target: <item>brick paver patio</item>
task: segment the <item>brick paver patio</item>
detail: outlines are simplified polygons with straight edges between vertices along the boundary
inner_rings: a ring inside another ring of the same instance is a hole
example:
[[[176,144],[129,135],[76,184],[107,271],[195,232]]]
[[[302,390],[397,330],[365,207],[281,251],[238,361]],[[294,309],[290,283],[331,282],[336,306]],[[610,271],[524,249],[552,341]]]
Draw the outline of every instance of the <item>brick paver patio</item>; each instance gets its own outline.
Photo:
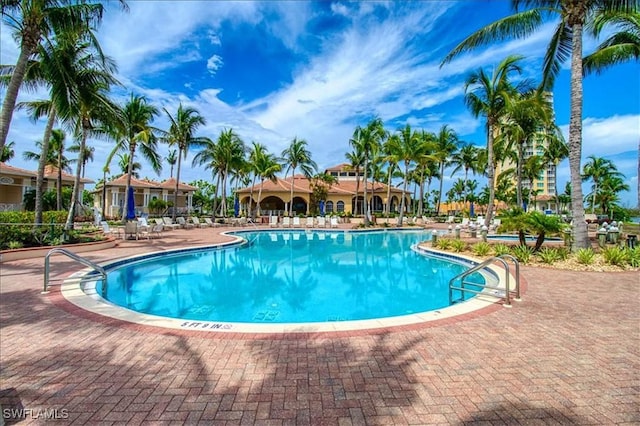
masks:
[[[24,424],[43,423],[46,416],[66,417],[58,421],[76,424],[259,424],[263,425],[520,424],[640,424],[640,278],[637,272],[605,273],[581,273],[523,266],[522,272],[529,286],[520,304],[464,319],[406,329],[388,329],[365,333],[221,338],[213,335],[126,326],[68,312],[56,300],[56,295],[41,295],[43,259],[31,259],[0,264],[0,403],[6,416],[7,409],[21,407],[30,411]],[[139,253],[225,240],[216,230],[187,230],[166,232],[160,240],[121,242],[118,247],[85,254],[91,260],[102,261]],[[79,267],[71,261],[57,256],[52,264],[54,278],[66,277]]]

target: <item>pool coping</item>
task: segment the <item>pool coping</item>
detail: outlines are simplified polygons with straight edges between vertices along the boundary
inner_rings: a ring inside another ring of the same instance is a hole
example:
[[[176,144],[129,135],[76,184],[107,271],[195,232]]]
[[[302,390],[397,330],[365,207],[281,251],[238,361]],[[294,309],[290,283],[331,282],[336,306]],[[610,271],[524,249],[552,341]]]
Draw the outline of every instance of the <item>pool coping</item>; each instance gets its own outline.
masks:
[[[85,268],[72,274],[63,281],[58,291],[52,294],[54,302],[61,305],[67,311],[104,322],[133,325],[151,329],[179,332],[194,332],[218,335],[304,335],[322,333],[374,333],[393,328],[410,328],[447,323],[495,311],[503,305],[504,299],[491,294],[480,294],[473,298],[441,309],[407,315],[366,320],[339,321],[308,323],[250,323],[211,321],[196,321],[163,317],[136,312],[109,302],[98,295],[91,283],[95,283],[95,275],[91,274],[91,268]],[[154,252],[116,260],[103,264],[107,269],[121,263],[165,254],[214,248],[223,248],[236,245],[245,244],[247,240],[236,235],[238,230],[224,232],[224,234],[234,237],[234,240],[207,246],[177,248],[168,252]],[[435,250],[419,243],[419,252],[424,251],[436,256],[442,256],[464,262],[478,264],[481,260],[468,256]],[[490,264],[487,269],[498,278],[500,286],[504,288],[505,270]],[[312,230],[299,229],[297,230],[313,232]],[[264,233],[270,230],[259,230]]]

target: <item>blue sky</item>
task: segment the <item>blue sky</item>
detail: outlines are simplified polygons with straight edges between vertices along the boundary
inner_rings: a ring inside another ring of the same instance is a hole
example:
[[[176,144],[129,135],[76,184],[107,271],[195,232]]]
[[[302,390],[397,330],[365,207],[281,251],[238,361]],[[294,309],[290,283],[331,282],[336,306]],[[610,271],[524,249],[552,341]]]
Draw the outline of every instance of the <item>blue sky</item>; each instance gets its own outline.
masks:
[[[130,1],[130,12],[124,13],[110,5],[98,34],[104,51],[118,62],[118,78],[124,87],[113,90],[114,97],[123,104],[131,92],[144,95],[154,104],[175,114],[179,102],[197,108],[207,121],[197,134],[215,139],[223,128],[233,128],[248,145],[253,141],[265,144],[272,153],[280,154],[293,137],[305,138],[320,169],[344,162],[353,130],[378,115],[392,131],[408,123],[414,128],[436,131],[445,123],[452,127],[463,141],[484,145],[483,120],[474,118],[464,105],[464,79],[477,68],[490,69],[509,54],[523,54],[524,77],[538,79],[541,60],[554,26],[551,22],[530,38],[494,44],[462,56],[440,69],[439,64],[452,47],[473,31],[510,13],[508,1],[324,2],[290,1],[276,2]],[[611,159],[625,176],[631,190],[621,195],[624,206],[637,205],[638,146],[640,130],[640,65],[631,62],[584,79],[583,156],[594,155]],[[9,164],[34,170],[37,164],[22,160],[21,152],[34,149],[36,140],[41,139],[44,121],[33,125],[21,111],[15,114],[8,140],[15,140],[18,154]],[[554,98],[557,122],[566,134],[569,114],[569,71],[566,63],[556,83]],[[112,143],[102,141],[90,141],[96,150],[94,162],[88,166],[87,176],[97,181]],[[4,23],[1,30],[0,64],[15,64],[18,50]],[[195,151],[189,153],[180,180],[211,179],[210,171],[190,166]],[[168,164],[159,178],[141,158],[143,165],[141,176],[157,179],[169,177]],[[558,169],[559,191],[570,178],[567,160]],[[19,100],[47,98],[45,90],[37,93],[21,93]],[[598,42],[585,37],[585,53],[592,51]],[[164,114],[153,123],[160,128],[169,127]],[[457,177],[446,174],[445,191]],[[159,147],[163,157],[168,151],[167,145]],[[475,177],[484,185],[483,177]]]

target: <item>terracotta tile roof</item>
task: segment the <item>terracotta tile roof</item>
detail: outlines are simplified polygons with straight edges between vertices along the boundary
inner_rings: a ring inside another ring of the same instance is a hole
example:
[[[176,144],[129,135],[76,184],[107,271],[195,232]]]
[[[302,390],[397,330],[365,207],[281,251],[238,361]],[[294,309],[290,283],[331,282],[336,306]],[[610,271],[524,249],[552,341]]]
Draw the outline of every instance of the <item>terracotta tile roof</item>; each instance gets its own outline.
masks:
[[[9,174],[28,177],[36,177],[36,173],[32,171],[15,167],[7,164],[5,163],[0,163],[0,173]]]
[[[171,178],[161,182],[145,179],[139,179],[132,177],[131,180],[131,186],[135,188],[145,188],[168,189],[170,190],[175,189],[176,178]],[[107,188],[108,186],[126,187],[128,174],[123,174],[123,175],[106,183]],[[183,183],[180,183],[179,190],[188,191],[194,191],[199,188]]]
[[[5,163],[0,163],[0,173],[12,174],[15,175],[29,177],[37,177],[37,171],[33,171],[19,168],[9,165]],[[55,167],[50,165],[46,165],[44,171],[44,176],[46,179],[53,180],[57,179],[57,173],[58,169]],[[65,182],[73,182],[75,177],[75,176],[70,174],[63,171],[62,174],[62,180]],[[94,181],[90,179],[86,178],[81,178],[80,181],[82,183],[94,183]]]

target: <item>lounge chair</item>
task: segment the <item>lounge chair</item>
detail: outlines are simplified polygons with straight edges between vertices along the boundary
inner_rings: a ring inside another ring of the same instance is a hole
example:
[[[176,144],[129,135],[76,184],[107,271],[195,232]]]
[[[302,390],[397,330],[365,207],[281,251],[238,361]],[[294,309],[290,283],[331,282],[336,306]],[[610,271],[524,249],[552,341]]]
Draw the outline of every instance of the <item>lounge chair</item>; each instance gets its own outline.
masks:
[[[139,237],[138,232],[138,222],[136,221],[129,221],[125,223],[124,232],[124,239],[131,239],[135,238],[137,241]]]
[[[306,227],[311,228],[315,227],[314,226],[314,218],[312,217],[307,217],[306,220]]]
[[[163,224],[155,224],[149,229],[143,231],[139,233],[141,237],[146,237],[147,239],[151,239],[154,235],[161,238],[161,234],[163,230],[164,226]]]
[[[195,227],[200,228],[208,227],[212,226],[211,224],[204,222],[200,222],[199,218],[195,216],[194,215],[191,219]]]
[[[180,225],[176,223],[173,222],[171,218],[167,217],[164,217],[162,218],[163,224],[166,228],[171,229],[171,230],[180,228]]]
[[[270,215],[270,222],[269,220],[270,227],[278,227],[278,216],[276,216],[272,215],[271,217]]]
[[[194,225],[190,223],[187,223],[184,217],[177,217],[176,219],[177,223],[180,227],[181,228],[186,229],[190,229],[194,228]]]
[[[470,223],[470,219],[465,217],[465,218],[462,219],[461,224],[461,228],[466,229],[469,227]]]
[[[139,231],[148,231],[149,229],[150,228],[146,217],[140,217],[136,220],[138,220],[138,227]]]
[[[336,216],[332,216],[330,220],[331,228],[337,228],[338,226],[338,218]]]
[[[283,216],[282,226],[285,227],[290,227],[291,225],[291,218],[287,216],[285,216],[284,218]]]
[[[301,225],[300,218],[298,216],[294,216],[293,219],[293,227],[301,227]]]
[[[446,219],[445,223],[452,224],[455,222],[455,216],[448,216],[447,221]]]
[[[319,216],[317,219],[317,224],[318,228],[326,228],[326,218],[322,216]]]
[[[206,217],[208,218],[204,218],[204,220],[205,224],[211,227],[217,227],[221,225],[215,222],[210,218]]]
[[[107,221],[101,221],[100,223],[102,228],[105,235],[109,236],[114,235],[112,236],[120,237],[121,235],[121,229],[119,228],[111,228]]]

